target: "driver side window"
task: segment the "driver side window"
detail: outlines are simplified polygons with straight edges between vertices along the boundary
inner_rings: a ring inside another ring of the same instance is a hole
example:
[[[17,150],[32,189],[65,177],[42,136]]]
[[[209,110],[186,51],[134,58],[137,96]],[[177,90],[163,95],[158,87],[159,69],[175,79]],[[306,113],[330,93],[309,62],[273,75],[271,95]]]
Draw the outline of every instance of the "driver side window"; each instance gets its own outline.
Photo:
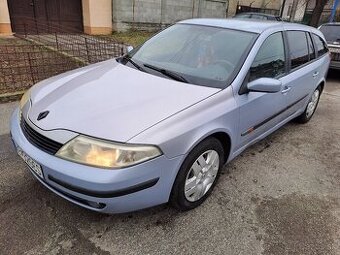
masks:
[[[249,82],[259,78],[275,78],[280,75],[285,73],[285,53],[282,32],[278,32],[269,36],[264,42],[260,48],[258,52],[250,69],[250,75]]]

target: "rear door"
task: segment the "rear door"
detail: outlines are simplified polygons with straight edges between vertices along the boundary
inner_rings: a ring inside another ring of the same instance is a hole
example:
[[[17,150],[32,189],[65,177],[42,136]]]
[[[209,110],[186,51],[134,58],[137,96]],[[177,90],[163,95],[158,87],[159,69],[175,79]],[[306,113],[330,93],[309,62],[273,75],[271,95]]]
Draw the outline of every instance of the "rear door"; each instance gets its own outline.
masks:
[[[237,104],[239,105],[240,117],[239,125],[240,129],[238,148],[243,147],[277,124],[285,118],[283,110],[286,108],[286,99],[284,90],[276,93],[248,92],[240,92],[236,97]],[[260,78],[274,78],[279,79],[286,74],[286,62],[285,49],[282,32],[276,32],[268,37],[263,43],[258,52],[249,71],[248,77],[242,87],[246,86],[250,82]],[[284,87],[283,83],[282,90]]]
[[[287,31],[286,35],[289,51],[289,62],[290,70],[289,74],[284,78],[287,85],[287,113],[291,115],[302,109],[308,100],[310,95],[316,87],[321,70],[320,69],[320,64],[316,61],[316,54],[310,33],[303,31]]]

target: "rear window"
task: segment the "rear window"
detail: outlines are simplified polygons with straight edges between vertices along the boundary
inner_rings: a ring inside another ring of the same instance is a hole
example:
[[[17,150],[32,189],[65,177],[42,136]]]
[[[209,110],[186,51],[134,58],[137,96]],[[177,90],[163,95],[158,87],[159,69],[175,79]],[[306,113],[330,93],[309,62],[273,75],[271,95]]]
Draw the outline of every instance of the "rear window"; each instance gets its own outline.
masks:
[[[328,49],[324,41],[318,36],[314,34],[312,35],[314,40],[316,49],[318,53],[318,57],[319,56],[323,55],[328,52]]]
[[[234,17],[236,18],[249,18],[252,16],[249,14],[239,14]]]
[[[309,60],[309,54],[307,42],[306,33],[303,31],[288,31],[287,34],[289,46],[289,51],[291,62],[291,69],[297,68],[298,67],[308,62]]]
[[[267,20],[267,17],[262,15],[252,14],[251,18],[253,19],[266,20]]]
[[[339,42],[340,44],[340,26],[338,25],[322,25],[320,28],[320,30],[324,35],[327,41],[328,42],[332,43],[335,42]]]

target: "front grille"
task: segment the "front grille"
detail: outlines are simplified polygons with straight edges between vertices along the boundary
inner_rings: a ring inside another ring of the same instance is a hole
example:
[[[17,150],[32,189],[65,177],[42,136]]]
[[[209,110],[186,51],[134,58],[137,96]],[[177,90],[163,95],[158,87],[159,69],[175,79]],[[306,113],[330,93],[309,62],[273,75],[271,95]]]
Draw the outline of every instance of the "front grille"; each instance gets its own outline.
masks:
[[[334,61],[340,61],[340,53],[336,53],[332,52],[331,55],[331,59]]]
[[[28,124],[22,116],[21,119],[20,123],[23,133],[29,142],[38,148],[49,154],[53,155],[57,153],[57,152],[62,146],[63,145],[42,135],[29,126]]]

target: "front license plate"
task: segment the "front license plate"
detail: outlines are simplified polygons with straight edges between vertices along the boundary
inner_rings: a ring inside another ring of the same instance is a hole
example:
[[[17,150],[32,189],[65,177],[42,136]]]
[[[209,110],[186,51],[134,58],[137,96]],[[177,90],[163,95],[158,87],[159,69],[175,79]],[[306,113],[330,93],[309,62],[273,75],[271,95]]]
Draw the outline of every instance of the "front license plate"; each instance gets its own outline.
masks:
[[[30,168],[32,170],[36,173],[39,177],[44,178],[43,176],[43,172],[41,167],[37,162],[27,155],[24,151],[19,148],[17,148],[17,152],[18,154]]]

